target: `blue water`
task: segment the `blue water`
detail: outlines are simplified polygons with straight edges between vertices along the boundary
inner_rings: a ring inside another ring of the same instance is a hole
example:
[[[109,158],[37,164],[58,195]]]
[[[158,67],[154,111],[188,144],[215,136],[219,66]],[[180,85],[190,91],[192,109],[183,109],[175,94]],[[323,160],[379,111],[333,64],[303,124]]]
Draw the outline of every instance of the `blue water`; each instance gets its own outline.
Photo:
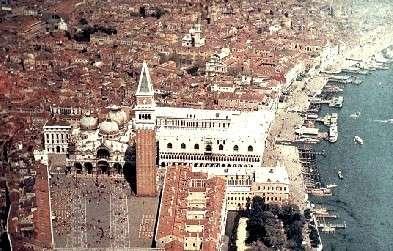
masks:
[[[390,70],[374,72],[366,76],[362,76],[363,82],[360,86],[353,85],[344,87],[344,105],[342,109],[335,109],[323,108],[321,114],[334,111],[339,113],[339,140],[334,144],[324,142],[317,146],[317,150],[326,150],[327,158],[319,157],[320,174],[325,184],[338,183],[334,196],[322,199],[313,199],[314,202],[319,202],[328,207],[334,209],[339,216],[337,223],[345,221],[348,229],[339,230],[334,234],[322,234],[323,243],[326,250],[393,250],[393,66]],[[356,134],[364,140],[364,145],[355,144],[352,139]],[[350,118],[350,114],[357,112],[361,111],[361,116],[357,119]],[[337,176],[337,169],[342,169],[344,180],[339,180]]]

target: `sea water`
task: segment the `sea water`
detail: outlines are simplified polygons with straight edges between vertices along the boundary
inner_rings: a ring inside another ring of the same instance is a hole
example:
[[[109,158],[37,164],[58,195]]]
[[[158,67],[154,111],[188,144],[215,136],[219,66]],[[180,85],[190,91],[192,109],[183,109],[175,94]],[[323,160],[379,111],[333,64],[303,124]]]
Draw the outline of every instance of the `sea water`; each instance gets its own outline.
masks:
[[[338,122],[339,134],[338,141],[333,144],[324,142],[316,146],[316,150],[326,150],[327,157],[319,157],[319,168],[322,180],[326,184],[337,184],[332,197],[310,199],[313,201],[334,210],[339,217],[338,220],[326,222],[346,223],[348,228],[337,230],[335,234],[322,234],[324,250],[393,250],[393,66],[388,70],[382,70],[373,72],[369,75],[358,77],[364,81],[361,85],[349,85],[344,88],[344,106],[340,109],[323,108],[320,115],[333,112],[338,112],[339,118]],[[356,144],[353,139],[355,135],[360,136],[364,141],[363,145]],[[339,181],[337,172],[341,168],[344,179]],[[362,113],[358,118],[354,118],[349,115],[358,112]]]

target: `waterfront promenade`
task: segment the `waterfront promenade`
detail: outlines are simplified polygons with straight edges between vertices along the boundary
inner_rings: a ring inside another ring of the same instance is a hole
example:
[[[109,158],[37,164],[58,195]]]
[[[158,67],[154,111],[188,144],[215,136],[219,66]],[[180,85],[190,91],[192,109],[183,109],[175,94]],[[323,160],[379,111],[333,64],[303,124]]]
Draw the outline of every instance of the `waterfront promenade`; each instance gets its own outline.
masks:
[[[279,142],[288,142],[294,140],[296,127],[303,124],[304,119],[299,113],[294,111],[303,111],[307,109],[309,105],[308,94],[312,92],[317,92],[322,89],[326,82],[326,77],[317,76],[313,78],[307,78],[302,81],[297,81],[293,83],[293,91],[289,94],[285,103],[281,104],[276,114],[276,118],[270,130],[267,141],[267,146],[263,161],[265,166],[273,166],[278,163],[285,166],[287,169],[290,181],[290,201],[298,206],[302,210],[307,206],[307,194],[305,191],[305,186],[302,174],[302,166],[299,159],[299,155],[297,147],[293,145],[284,145]]]
[[[290,201],[296,204],[303,210],[307,203],[307,196],[305,189],[304,180],[302,174],[302,167],[300,163],[297,147],[292,145],[284,145],[279,142],[292,142],[295,138],[295,129],[303,124],[304,119],[299,112],[306,111],[310,104],[308,94],[313,93],[319,93],[325,85],[327,80],[325,76],[316,72],[315,75],[308,77],[301,81],[296,81],[292,84],[291,91],[284,103],[280,104],[276,114],[276,118],[270,130],[267,140],[266,150],[264,155],[263,162],[264,166],[273,166],[279,163],[287,168],[290,181]],[[340,70],[354,64],[354,62],[346,59],[353,58],[367,62],[374,55],[378,53],[388,46],[393,44],[393,40],[389,31],[392,29],[386,29],[379,27],[374,30],[362,35],[358,40],[357,46],[348,45],[345,51],[342,51],[340,55],[337,55],[333,64],[328,68],[331,70]]]

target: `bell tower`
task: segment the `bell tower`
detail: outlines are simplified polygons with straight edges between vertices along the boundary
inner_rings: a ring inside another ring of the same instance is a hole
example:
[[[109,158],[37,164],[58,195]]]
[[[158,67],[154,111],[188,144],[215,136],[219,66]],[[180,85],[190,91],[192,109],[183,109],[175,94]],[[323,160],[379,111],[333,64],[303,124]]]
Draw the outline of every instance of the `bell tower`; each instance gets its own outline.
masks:
[[[156,196],[156,177],[157,173],[156,160],[156,148],[155,127],[156,123],[155,110],[154,91],[147,65],[144,61],[142,68],[136,93],[136,105],[134,108],[135,114],[135,118],[133,122],[133,126],[136,134],[136,191],[137,196]]]
[[[137,129],[155,129],[155,106],[153,85],[152,85],[150,76],[148,68],[146,63],[144,61],[142,68],[140,76],[139,82],[135,96],[136,96],[136,105],[134,109],[135,113],[134,128]]]

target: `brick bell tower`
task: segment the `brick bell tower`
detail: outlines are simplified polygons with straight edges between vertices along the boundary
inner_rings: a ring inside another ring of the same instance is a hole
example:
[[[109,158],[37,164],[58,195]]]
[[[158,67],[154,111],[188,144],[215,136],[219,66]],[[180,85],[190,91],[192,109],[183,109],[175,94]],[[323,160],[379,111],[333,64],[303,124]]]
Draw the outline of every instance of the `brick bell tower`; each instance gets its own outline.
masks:
[[[156,160],[156,145],[155,128],[156,124],[155,109],[156,105],[154,99],[154,91],[147,65],[144,61],[142,68],[136,94],[136,106],[134,107],[135,117],[133,126],[136,133],[136,191],[137,196],[156,196],[156,177],[157,173]]]

